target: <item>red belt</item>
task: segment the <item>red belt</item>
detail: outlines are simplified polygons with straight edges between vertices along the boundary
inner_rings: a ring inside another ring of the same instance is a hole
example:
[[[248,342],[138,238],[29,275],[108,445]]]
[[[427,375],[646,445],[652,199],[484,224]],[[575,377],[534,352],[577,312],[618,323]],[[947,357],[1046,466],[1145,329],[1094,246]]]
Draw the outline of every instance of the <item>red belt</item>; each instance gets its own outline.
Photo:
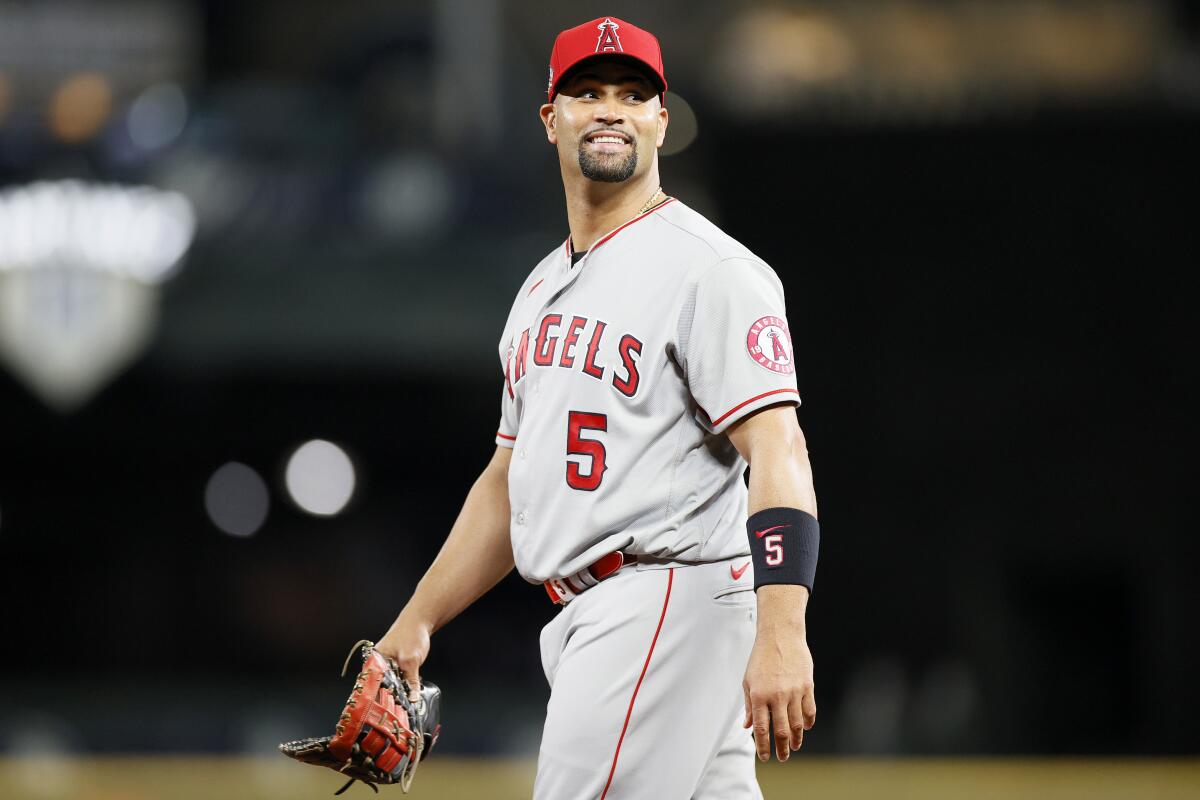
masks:
[[[602,557],[584,569],[562,578],[552,578],[543,583],[552,602],[561,605],[566,605],[579,594],[619,571],[623,567],[636,563],[636,557],[618,550]]]

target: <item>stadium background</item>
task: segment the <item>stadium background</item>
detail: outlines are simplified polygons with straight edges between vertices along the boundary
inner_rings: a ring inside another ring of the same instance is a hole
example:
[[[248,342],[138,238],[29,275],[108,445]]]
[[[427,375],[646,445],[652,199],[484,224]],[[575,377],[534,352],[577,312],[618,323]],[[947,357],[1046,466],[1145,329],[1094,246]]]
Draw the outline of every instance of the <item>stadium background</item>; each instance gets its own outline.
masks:
[[[432,558],[493,444],[501,380],[495,345],[513,294],[528,269],[566,234],[560,181],[536,119],[553,34],[597,14],[619,15],[660,34],[672,90],[663,186],[758,252],[784,280],[826,539],[809,621],[821,711],[800,758],[761,770],[768,797],[1200,796],[1198,545],[1191,478],[1195,359],[1185,334],[1194,324],[1196,170],[1188,168],[1200,129],[1200,12],[1183,0],[772,2],[555,3],[508,0],[185,2],[5,2],[0,7],[0,588],[7,656],[0,664],[0,796],[101,798],[326,796],[337,780],[273,756],[275,742],[324,731],[347,689],[336,668],[355,639],[381,635]],[[537,657],[536,634],[554,612],[541,591],[513,576],[437,636],[424,673],[447,690],[445,734],[415,796],[527,796],[547,690]],[[146,217],[124,213],[113,185],[155,187]]]

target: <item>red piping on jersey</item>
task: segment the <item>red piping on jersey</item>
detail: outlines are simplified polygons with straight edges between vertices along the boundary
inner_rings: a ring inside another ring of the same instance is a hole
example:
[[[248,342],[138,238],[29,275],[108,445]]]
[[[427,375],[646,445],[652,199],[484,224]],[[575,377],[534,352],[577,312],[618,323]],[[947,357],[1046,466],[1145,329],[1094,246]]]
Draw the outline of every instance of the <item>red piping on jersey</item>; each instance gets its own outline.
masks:
[[[497,432],[496,436],[503,439],[510,441],[514,441],[515,443],[516,437],[514,436],[509,436],[504,434],[500,432]]]
[[[749,399],[735,406],[724,414],[712,421],[712,425],[715,427],[735,412],[747,405],[768,396],[783,393],[787,393],[798,394],[798,390],[789,388],[775,390],[763,393]]]
[[[533,291],[544,282],[544,278],[540,279],[532,286],[527,294],[527,296],[532,294]]]
[[[614,755],[608,778],[600,799],[604,800],[611,785],[624,736],[628,728],[634,704],[640,687],[648,669],[655,646],[663,625],[669,602],[673,580],[674,567],[668,570],[668,583],[664,603],[658,624],[650,645],[648,653],[640,675],[634,689]]]
[[[587,252],[591,252],[609,240],[625,228],[653,214],[677,199],[673,197],[669,197],[668,199],[646,212],[628,221],[605,235],[591,246]],[[564,243],[564,248],[567,258],[570,259],[572,253],[570,235]]]
[[[625,223],[603,237],[589,248],[589,251],[593,251],[627,227],[656,212],[670,203],[676,201],[672,196],[652,209],[644,213]]]

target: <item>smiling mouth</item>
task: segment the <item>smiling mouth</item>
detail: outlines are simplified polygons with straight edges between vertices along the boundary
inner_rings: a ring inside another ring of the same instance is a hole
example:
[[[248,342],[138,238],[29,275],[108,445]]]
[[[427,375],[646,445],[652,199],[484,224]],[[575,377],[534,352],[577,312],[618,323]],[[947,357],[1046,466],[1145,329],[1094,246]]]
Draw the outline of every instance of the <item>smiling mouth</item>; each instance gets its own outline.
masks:
[[[591,144],[612,145],[626,145],[631,144],[629,137],[619,134],[608,132],[599,132],[586,136],[584,140]]]

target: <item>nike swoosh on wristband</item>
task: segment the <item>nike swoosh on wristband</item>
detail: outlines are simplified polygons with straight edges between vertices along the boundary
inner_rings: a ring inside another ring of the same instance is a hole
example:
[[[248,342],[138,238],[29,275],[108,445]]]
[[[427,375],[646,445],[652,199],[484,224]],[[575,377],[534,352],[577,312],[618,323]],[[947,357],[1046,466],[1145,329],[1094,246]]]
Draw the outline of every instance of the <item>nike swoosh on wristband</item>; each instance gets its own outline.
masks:
[[[791,526],[787,524],[783,525],[779,525],[764,529],[756,532],[756,536],[760,538],[769,533],[773,531]]]
[[[735,581],[740,579],[750,565],[750,562],[746,562],[741,568],[736,568],[732,565],[730,565],[731,575]]]

